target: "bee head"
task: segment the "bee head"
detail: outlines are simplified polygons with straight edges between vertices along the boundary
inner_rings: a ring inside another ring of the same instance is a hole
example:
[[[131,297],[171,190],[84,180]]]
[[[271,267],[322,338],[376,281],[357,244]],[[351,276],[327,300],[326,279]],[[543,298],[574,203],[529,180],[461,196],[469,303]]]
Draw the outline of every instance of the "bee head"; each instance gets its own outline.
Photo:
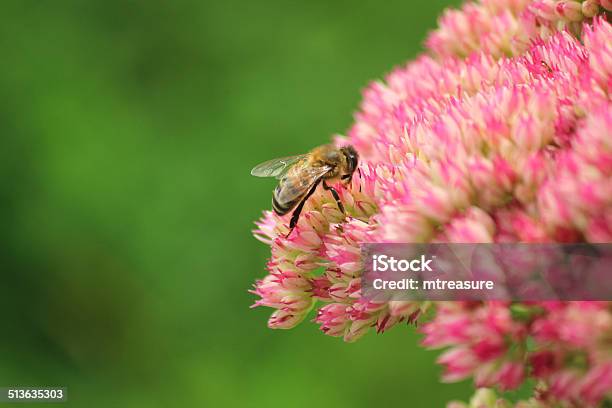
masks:
[[[359,155],[356,150],[351,145],[347,145],[340,149],[346,158],[347,172],[351,176],[356,169],[358,164]]]

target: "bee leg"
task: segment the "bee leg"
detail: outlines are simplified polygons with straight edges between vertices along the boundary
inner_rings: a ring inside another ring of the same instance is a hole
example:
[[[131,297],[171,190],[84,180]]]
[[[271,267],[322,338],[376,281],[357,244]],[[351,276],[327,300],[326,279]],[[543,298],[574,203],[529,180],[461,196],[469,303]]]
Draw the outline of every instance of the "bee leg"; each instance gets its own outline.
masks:
[[[361,168],[357,168],[357,169],[359,173],[359,190],[360,194],[362,190],[362,179],[363,181],[362,173],[360,169]]]
[[[289,227],[289,231],[285,238],[288,238],[297,224],[302,210],[305,203],[308,199],[315,191],[321,180],[322,179],[318,179],[315,183],[309,192],[305,196],[293,212],[290,221]]]
[[[332,187],[327,185],[325,181],[323,181],[323,188],[326,190],[330,191],[334,198],[340,210],[343,214],[345,214],[345,210],[343,205],[336,190]]]

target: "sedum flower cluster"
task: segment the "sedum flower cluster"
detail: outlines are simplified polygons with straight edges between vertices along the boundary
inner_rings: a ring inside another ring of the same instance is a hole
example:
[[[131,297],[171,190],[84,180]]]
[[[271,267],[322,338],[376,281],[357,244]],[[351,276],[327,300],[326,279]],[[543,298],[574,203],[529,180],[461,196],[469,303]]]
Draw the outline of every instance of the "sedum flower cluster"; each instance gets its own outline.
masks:
[[[289,219],[266,211],[253,234],[272,248],[266,276],[255,283],[256,305],[275,309],[268,322],[269,328],[286,329],[296,326],[315,308],[314,320],[325,334],[353,342],[372,329],[382,332],[401,322],[412,323],[420,319],[424,347],[445,349],[438,361],[445,367],[444,382],[473,378],[476,387],[497,387],[501,391],[519,388],[529,377],[535,385],[532,400],[517,403],[516,407],[595,407],[612,402],[612,304],[607,302],[457,302],[439,303],[408,301],[373,302],[360,298],[360,276],[363,270],[359,244],[365,242],[612,242],[612,26],[607,20],[612,10],[611,0],[483,0],[465,3],[461,9],[444,11],[437,29],[426,38],[427,52],[369,86],[347,137],[336,138],[336,144],[351,144],[360,152],[361,166],[349,186],[336,185],[347,214],[341,213],[329,191],[319,189],[307,202],[294,232],[287,237]],[[491,389],[481,389],[469,404],[451,403],[448,407],[503,407],[516,405],[498,398]],[[424,312],[434,316],[425,323]]]

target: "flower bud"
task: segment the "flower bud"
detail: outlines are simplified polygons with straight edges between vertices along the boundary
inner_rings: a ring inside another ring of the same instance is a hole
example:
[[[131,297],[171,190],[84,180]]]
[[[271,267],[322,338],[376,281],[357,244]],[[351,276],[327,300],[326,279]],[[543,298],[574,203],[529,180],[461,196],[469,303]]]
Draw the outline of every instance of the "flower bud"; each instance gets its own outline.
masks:
[[[582,8],[580,3],[575,1],[567,0],[563,0],[556,3],[555,10],[556,14],[561,18],[570,21],[580,21],[585,17],[582,13]]]
[[[486,388],[479,388],[476,392],[470,401],[470,407],[487,408],[496,408],[497,397],[494,391],[490,389]]]
[[[597,0],[587,0],[582,3],[582,13],[583,13],[585,17],[590,18],[595,16],[599,11],[599,6],[596,1]]]

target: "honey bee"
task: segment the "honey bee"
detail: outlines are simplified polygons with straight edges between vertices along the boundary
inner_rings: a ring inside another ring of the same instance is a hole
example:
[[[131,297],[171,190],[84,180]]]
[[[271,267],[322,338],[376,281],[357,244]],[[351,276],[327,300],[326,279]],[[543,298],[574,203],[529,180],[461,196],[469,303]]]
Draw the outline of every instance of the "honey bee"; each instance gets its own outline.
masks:
[[[251,175],[259,177],[275,177],[280,180],[273,193],[272,206],[275,213],[281,216],[293,211],[289,226],[289,236],[297,224],[301,212],[305,203],[321,183],[325,190],[330,191],[341,212],[345,213],[343,205],[336,190],[326,183],[341,180],[348,185],[351,181],[358,164],[359,156],[356,150],[351,146],[338,147],[331,145],[322,145],[305,154],[275,159],[259,164],[251,170]]]

